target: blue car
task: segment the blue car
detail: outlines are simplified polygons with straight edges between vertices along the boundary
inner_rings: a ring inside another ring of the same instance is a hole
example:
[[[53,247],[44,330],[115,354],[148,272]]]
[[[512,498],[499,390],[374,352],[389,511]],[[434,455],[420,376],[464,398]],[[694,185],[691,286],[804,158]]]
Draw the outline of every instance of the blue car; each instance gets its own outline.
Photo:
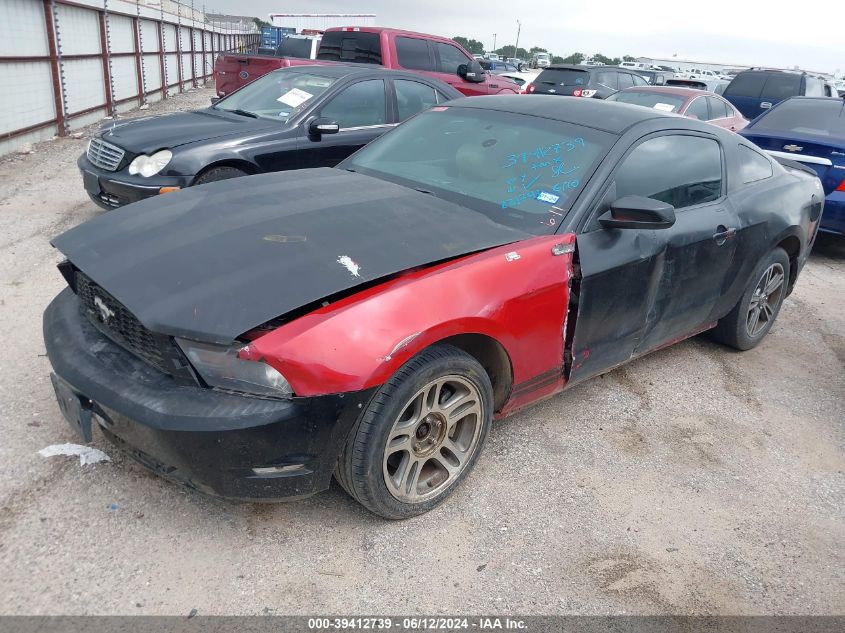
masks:
[[[821,180],[826,198],[819,230],[845,236],[845,98],[825,98],[793,97],[780,103],[755,119],[739,133],[773,156],[790,159],[801,163],[814,170]]]
[[[821,97],[838,96],[823,78],[801,71],[771,70],[752,69],[738,73],[721,94],[731,103],[749,120],[753,119],[784,100],[796,96]]]

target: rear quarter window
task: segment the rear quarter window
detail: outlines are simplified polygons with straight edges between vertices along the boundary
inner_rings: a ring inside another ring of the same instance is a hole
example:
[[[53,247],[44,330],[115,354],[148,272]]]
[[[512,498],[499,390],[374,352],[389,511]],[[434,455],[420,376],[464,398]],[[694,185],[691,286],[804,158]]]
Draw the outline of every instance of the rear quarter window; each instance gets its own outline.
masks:
[[[769,159],[758,152],[744,145],[739,145],[739,179],[744,184],[755,182],[769,178],[773,175],[773,171],[771,163]]]
[[[758,73],[741,73],[733,79],[723,93],[727,96],[737,96],[744,97],[759,98],[762,92],[766,77]]]

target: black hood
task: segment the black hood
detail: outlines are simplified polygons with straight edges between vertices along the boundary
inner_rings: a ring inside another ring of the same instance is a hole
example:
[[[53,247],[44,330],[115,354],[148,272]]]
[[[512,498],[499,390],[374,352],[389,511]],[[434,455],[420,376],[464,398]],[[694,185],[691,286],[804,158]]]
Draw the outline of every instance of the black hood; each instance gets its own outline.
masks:
[[[213,183],[150,199],[115,210],[67,231],[52,242],[70,261],[121,302],[151,331],[216,343],[226,343],[258,325],[339,292],[416,267],[524,239],[529,235],[492,222],[485,215],[423,193],[364,175],[326,168],[259,175]]]
[[[150,153],[163,149],[175,147],[189,143],[216,138],[230,134],[242,134],[249,131],[272,127],[279,128],[281,123],[264,119],[258,119],[224,112],[217,110],[207,109],[190,112],[175,113],[162,116],[150,117],[106,124],[101,129],[103,139],[133,153]]]

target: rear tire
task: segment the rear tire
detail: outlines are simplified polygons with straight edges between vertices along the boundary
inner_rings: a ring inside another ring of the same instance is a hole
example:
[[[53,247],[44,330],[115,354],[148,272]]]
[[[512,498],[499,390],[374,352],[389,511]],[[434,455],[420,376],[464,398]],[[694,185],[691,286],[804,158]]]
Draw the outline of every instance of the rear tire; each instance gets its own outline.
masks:
[[[388,519],[409,518],[429,511],[444,501],[473,468],[491,426],[493,406],[492,386],[488,375],[475,358],[450,345],[437,345],[422,352],[407,362],[377,391],[351,431],[338,462],[335,477],[348,494],[372,512]]]
[[[240,177],[249,175],[247,172],[237,168],[226,166],[219,167],[214,167],[200,174],[193,184],[197,185]]]
[[[739,301],[730,313],[720,320],[710,335],[716,341],[743,351],[756,347],[771,329],[786,296],[790,271],[790,262],[787,254],[782,248],[777,247],[761,260],[750,277],[748,285]]]

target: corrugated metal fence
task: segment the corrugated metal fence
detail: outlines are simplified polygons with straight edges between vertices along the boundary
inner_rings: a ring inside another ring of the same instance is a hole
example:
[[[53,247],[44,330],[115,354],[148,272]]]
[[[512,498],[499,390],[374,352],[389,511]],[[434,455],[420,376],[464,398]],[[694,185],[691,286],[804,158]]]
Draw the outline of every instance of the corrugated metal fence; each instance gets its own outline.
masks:
[[[171,0],[3,0],[0,4],[0,155],[12,151],[21,145],[68,133],[117,112],[129,110],[203,84],[211,75],[215,56],[220,52],[245,50],[258,45],[258,32],[233,32],[205,22],[202,13]]]

